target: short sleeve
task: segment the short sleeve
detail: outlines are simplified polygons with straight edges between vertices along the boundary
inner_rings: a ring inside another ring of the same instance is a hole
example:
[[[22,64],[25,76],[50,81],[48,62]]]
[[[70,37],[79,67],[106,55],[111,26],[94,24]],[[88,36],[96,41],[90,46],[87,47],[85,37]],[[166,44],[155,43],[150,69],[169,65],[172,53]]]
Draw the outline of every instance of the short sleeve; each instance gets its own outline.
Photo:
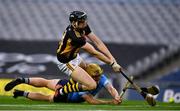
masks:
[[[109,83],[110,83],[106,76],[104,75],[103,74],[100,82],[102,82],[102,84],[104,87]]]
[[[92,32],[89,26],[90,25],[87,25],[84,30],[85,30],[85,35],[87,35],[91,33]]]
[[[78,92],[78,95],[83,96],[81,95],[89,94],[89,92],[87,91],[83,91],[85,92]]]

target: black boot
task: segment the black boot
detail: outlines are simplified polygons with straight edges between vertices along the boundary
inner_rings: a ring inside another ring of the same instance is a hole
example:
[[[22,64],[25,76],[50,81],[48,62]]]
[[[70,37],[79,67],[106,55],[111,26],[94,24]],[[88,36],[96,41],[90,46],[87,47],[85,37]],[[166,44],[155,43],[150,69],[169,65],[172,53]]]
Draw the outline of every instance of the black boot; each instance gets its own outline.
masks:
[[[13,93],[13,97],[16,98],[19,96],[24,96],[24,91],[18,90],[15,89]]]
[[[13,80],[6,85],[4,89],[5,91],[9,91],[15,87],[15,86],[19,84],[24,83],[24,78],[18,78],[14,80]]]

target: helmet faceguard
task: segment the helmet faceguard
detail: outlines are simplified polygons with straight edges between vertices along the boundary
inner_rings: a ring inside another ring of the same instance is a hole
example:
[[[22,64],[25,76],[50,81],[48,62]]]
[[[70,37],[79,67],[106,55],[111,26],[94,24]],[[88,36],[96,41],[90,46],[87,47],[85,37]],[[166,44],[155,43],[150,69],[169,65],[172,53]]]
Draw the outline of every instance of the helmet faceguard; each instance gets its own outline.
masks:
[[[77,22],[75,21],[86,21],[87,19],[87,14],[84,12],[78,11],[74,11],[70,13],[69,19],[72,24],[73,21]]]
[[[74,12],[71,12],[69,17],[70,23],[75,27],[73,28],[82,29],[87,25],[87,14],[85,12],[77,11],[72,11]]]

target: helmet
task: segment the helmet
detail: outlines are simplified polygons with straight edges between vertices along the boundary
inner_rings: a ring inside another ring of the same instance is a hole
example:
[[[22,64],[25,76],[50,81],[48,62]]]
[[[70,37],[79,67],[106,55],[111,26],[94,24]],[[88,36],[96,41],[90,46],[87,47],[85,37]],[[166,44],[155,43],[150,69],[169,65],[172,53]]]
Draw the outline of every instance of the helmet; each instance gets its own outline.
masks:
[[[70,13],[69,18],[70,22],[76,21],[87,20],[87,14],[84,12],[78,11],[74,11]]]
[[[92,77],[93,76],[101,76],[102,72],[103,74],[103,69],[97,64],[93,63],[89,63],[91,64],[88,64],[86,68],[86,72]]]

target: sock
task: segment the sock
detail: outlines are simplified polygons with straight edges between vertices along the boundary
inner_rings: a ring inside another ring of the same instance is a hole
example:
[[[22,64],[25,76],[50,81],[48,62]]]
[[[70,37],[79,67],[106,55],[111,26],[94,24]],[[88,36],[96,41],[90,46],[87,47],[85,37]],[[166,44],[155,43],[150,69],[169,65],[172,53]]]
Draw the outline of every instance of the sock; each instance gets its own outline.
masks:
[[[29,83],[29,78],[19,78],[22,83],[30,84]]]
[[[14,93],[14,94],[18,96],[22,96],[27,97],[29,93],[30,92],[22,91],[19,90]]]
[[[25,82],[23,83],[29,84],[29,78],[24,78]]]
[[[76,92],[83,91],[82,86],[82,85],[77,82],[76,82],[71,79],[63,86],[64,87],[59,90],[59,91],[61,95],[67,94],[72,92]]]
[[[25,92],[24,90],[23,96],[27,98],[28,98],[28,96],[29,92]]]

